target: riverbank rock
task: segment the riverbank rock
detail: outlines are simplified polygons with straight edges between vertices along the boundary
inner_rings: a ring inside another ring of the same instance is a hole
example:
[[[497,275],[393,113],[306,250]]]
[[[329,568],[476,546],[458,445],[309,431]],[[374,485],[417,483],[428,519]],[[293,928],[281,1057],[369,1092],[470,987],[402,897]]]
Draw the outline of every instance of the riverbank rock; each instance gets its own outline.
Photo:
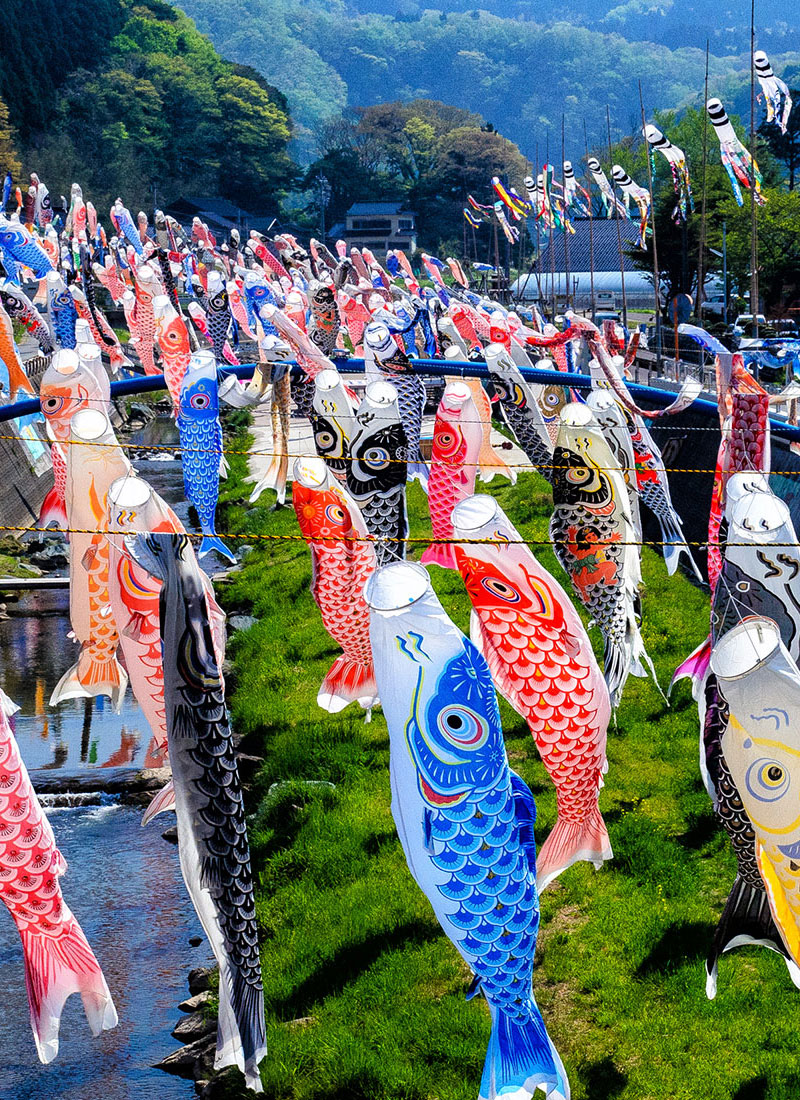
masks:
[[[28,562],[42,570],[49,572],[68,567],[68,555],[66,543],[60,539],[56,540],[48,540],[43,547],[31,553]]]
[[[236,614],[228,617],[227,624],[231,631],[239,631],[249,629],[256,624],[257,620],[254,616],[243,614]]]
[[[185,1045],[168,1055],[156,1064],[155,1067],[171,1074],[195,1081],[207,1079],[213,1068],[216,1045],[216,1026],[213,1032]]]
[[[181,1019],[171,1033],[173,1037],[185,1044],[190,1044],[216,1031],[217,1025],[215,1020],[200,1009]]]
[[[138,769],[120,767],[86,770],[78,773],[62,772],[46,769],[34,769],[30,775],[37,793],[60,794],[97,792],[110,795],[117,795],[122,803],[147,805],[153,794],[162,788],[171,776],[170,768]]]
[[[178,1005],[179,1010],[186,1013],[194,1013],[210,1002],[211,997],[210,990],[206,990],[190,997]]]
[[[213,972],[212,968],[199,967],[190,971],[188,977],[188,982],[190,993],[194,995],[211,990],[211,985],[210,978]]]

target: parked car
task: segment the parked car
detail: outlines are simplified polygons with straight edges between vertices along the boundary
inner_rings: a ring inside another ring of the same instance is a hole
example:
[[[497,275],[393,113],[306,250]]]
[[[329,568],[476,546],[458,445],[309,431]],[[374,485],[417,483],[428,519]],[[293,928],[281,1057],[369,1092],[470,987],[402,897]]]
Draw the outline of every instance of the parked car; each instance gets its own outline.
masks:
[[[592,321],[597,327],[601,327],[604,321],[609,321],[617,323],[621,323],[621,317],[619,313],[614,311],[596,311],[592,317]]]
[[[711,295],[702,302],[700,306],[700,314],[721,317],[725,314],[725,296],[721,293]]]

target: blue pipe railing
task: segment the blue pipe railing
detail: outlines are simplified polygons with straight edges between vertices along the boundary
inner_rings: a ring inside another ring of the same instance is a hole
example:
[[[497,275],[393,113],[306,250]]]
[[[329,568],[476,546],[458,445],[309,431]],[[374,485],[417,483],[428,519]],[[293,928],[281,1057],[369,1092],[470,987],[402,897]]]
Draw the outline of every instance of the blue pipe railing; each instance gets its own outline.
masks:
[[[450,376],[472,377],[488,380],[490,376],[485,364],[466,361],[421,359],[411,361],[420,373],[439,377]],[[546,385],[566,385],[579,390],[592,389],[592,379],[587,375],[535,368],[519,367],[520,372],[525,379]],[[130,377],[111,383],[111,398],[166,389],[166,382],[163,374]],[[626,386],[634,398],[646,400],[661,408],[675,401],[676,392],[630,382]],[[0,405],[0,422],[40,412],[39,398],[30,398],[12,404]],[[793,442],[800,441],[800,428],[770,417],[771,427],[784,438]],[[219,371],[220,378],[232,375],[241,379],[249,379],[258,363],[222,367]],[[333,361],[336,368],[343,373],[363,373],[365,360],[360,357]],[[718,407],[715,401],[698,398],[688,408],[718,418]],[[290,361],[286,364],[294,373],[299,374],[302,370],[296,362]]]

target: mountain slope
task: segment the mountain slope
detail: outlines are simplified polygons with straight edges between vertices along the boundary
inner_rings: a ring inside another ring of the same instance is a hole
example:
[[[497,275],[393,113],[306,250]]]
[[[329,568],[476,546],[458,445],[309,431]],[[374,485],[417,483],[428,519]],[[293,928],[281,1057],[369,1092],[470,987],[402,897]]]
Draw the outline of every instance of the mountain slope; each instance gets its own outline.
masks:
[[[210,0],[181,0],[183,7],[224,54],[256,68],[285,92],[306,149],[311,148],[314,127],[346,106],[420,97],[436,98],[480,113],[534,159],[538,142],[540,160],[560,148],[561,115],[564,111],[574,157],[581,151],[585,119],[591,141],[603,139],[606,107],[609,103],[614,134],[629,133],[639,116],[638,83],[641,79],[646,108],[672,108],[702,97],[704,66],[704,33],[712,16],[719,29],[713,48],[730,57],[711,52],[710,89],[736,108],[746,74],[748,38],[743,28],[745,0],[730,2],[729,12],[708,14],[709,5],[674,6],[670,0],[632,0],[620,6],[579,0],[569,8],[573,23],[563,22],[563,7],[550,0],[526,3],[521,0],[483,0],[493,11],[468,10],[461,0],[445,0],[438,8],[425,10],[413,0]],[[656,28],[676,27],[676,49],[651,41],[632,41],[617,31],[631,28],[643,35],[651,25]],[[772,51],[776,70],[800,63],[800,55]],[[769,47],[791,41],[776,23]],[[590,17],[599,8],[601,19]]]

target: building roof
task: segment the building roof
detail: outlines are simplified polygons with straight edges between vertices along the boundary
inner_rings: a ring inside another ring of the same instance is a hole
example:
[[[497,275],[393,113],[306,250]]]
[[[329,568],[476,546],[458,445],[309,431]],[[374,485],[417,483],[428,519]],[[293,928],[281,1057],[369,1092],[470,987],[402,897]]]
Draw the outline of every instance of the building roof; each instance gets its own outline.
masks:
[[[170,208],[183,211],[212,213],[222,217],[231,219],[235,221],[244,211],[228,200],[217,196],[183,195],[170,204]]]
[[[620,263],[616,219],[594,218],[591,223],[592,229],[595,272],[619,271]],[[575,235],[569,235],[568,247],[570,272],[588,272],[591,266],[590,261],[590,219],[574,219]],[[564,232],[556,231],[553,238],[542,250],[540,258],[536,266],[539,272],[549,272],[551,268],[551,244],[553,251],[555,272],[565,272]],[[629,253],[634,250],[639,233],[639,221],[620,219],[619,224],[622,239],[624,271],[639,271]]]
[[[349,216],[389,215],[402,213],[412,214],[411,211],[404,209],[404,205],[402,201],[378,201],[374,202],[356,202],[348,209],[347,214]]]

